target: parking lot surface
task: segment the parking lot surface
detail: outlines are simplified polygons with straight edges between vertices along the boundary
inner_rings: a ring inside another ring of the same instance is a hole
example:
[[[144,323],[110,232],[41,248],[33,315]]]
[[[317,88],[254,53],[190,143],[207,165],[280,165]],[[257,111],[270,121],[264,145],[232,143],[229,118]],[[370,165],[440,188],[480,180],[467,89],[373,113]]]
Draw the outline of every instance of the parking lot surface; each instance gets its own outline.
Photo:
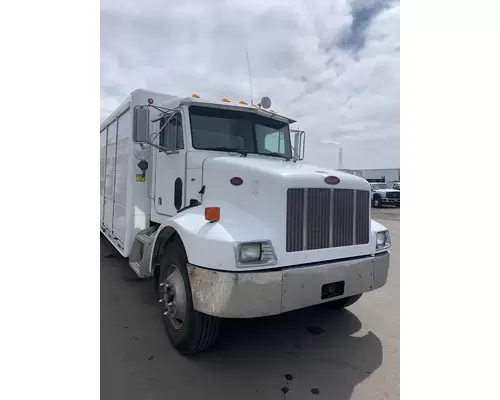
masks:
[[[392,234],[391,266],[387,285],[379,290],[364,294],[360,301],[347,309],[338,311],[311,308],[273,317],[251,320],[226,320],[220,337],[213,350],[191,357],[182,357],[171,347],[160,320],[158,304],[150,281],[138,279],[127,263],[101,234],[100,240],[101,252],[100,266],[101,338],[101,399],[108,399],[222,399],[354,399],[399,399],[399,209],[373,209],[373,218],[389,228]]]

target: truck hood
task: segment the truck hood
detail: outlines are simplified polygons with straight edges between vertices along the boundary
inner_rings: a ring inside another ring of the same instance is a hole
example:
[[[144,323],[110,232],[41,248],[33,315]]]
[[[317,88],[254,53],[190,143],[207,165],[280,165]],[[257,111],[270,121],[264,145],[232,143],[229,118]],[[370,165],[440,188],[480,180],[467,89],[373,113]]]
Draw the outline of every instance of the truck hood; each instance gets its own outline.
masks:
[[[229,181],[233,176],[243,179],[242,186],[256,186],[264,188],[269,185],[269,189],[283,189],[297,187],[308,188],[313,187],[322,188],[346,188],[371,191],[370,186],[365,179],[339,171],[304,163],[294,163],[279,159],[265,159],[248,155],[247,157],[227,156],[207,159],[203,165],[204,182],[208,188],[209,181],[205,182],[205,177],[215,184],[216,180],[221,182],[224,186],[230,185]],[[326,184],[324,179],[328,176],[337,176],[341,182],[334,186]]]
[[[395,189],[378,189],[374,191],[377,192],[382,193],[393,192],[400,192],[399,190]]]
[[[202,179],[202,202],[204,207],[220,207],[221,217],[220,223],[216,225],[218,230],[223,231],[228,241],[241,242],[256,240],[271,240],[281,265],[296,265],[333,259],[355,257],[368,254],[374,250],[373,237],[369,244],[330,248],[323,248],[319,250],[287,252],[286,245],[289,234],[287,228],[287,210],[291,207],[309,207],[298,204],[293,195],[289,196],[289,190],[294,188],[351,189],[370,193],[371,186],[365,179],[338,171],[309,164],[288,162],[280,159],[266,159],[248,155],[247,157],[225,156],[207,159],[203,162]],[[327,176],[335,176],[339,178],[339,183],[331,186],[325,182]],[[240,184],[235,186],[230,182],[233,177],[241,178]],[[318,207],[326,207],[317,196],[313,201],[318,203]],[[366,216],[370,217],[369,203],[367,203]]]

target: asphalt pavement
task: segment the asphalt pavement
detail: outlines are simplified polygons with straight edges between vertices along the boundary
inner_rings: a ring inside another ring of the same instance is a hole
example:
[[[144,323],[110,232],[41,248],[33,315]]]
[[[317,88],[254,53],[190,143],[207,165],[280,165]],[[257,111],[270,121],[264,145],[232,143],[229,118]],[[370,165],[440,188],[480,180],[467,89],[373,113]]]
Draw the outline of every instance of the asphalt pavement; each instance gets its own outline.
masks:
[[[101,246],[100,274],[101,334],[101,399],[139,400],[172,399],[291,399],[330,399],[343,400],[399,399],[399,246],[400,242],[399,221],[399,209],[373,210],[373,217],[392,231],[392,250],[390,271],[387,286],[364,295],[360,301],[347,309],[338,311],[310,308],[272,317],[250,320],[226,320],[216,347],[207,352],[190,357],[183,357],[172,348],[164,331],[151,281],[138,279],[127,263],[101,234],[100,240]]]

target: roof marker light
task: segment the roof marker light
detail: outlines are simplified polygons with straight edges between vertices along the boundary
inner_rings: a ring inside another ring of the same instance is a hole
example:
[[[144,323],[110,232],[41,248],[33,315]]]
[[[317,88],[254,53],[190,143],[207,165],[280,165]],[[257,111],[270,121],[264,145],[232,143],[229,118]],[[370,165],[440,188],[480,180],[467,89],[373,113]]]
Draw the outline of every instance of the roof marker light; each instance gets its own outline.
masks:
[[[247,102],[243,100],[239,101],[239,104],[246,105],[248,105],[248,102]]]
[[[192,95],[193,98],[200,98],[200,96],[198,94],[194,93]]]
[[[232,102],[226,97],[224,97],[224,99],[223,97],[221,101],[224,102],[229,102],[227,103]]]

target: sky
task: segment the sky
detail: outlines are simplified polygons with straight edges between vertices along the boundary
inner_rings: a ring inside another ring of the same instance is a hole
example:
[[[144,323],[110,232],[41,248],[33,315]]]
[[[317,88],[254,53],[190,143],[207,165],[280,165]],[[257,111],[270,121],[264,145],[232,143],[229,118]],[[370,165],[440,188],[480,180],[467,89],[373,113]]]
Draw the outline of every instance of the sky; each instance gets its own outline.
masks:
[[[183,2],[156,0],[101,0],[100,92],[102,121],[134,90],[140,88],[182,97],[197,93],[204,99],[219,100],[225,96],[234,101],[250,100],[250,88],[245,46],[248,50],[253,86],[253,99],[256,103],[264,96],[271,97],[276,112],[299,121],[294,127],[306,131],[305,161],[329,168],[337,168],[339,147],[343,148],[343,168],[399,168],[400,164],[400,82],[400,3],[393,0],[318,0],[314,1],[268,0],[263,2],[231,0],[191,0]],[[322,141],[338,141],[341,145],[321,143]]]

